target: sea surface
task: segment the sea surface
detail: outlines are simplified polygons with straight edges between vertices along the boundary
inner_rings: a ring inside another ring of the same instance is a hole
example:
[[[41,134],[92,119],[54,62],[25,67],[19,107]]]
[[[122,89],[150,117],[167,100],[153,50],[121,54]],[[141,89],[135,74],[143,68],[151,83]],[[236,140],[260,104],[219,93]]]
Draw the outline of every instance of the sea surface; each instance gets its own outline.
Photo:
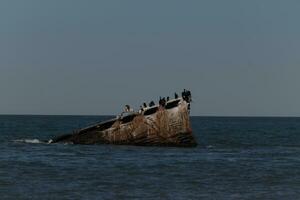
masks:
[[[281,200],[292,199],[300,199],[300,118],[268,118],[224,117],[191,117],[193,132],[199,145],[195,148],[145,147],[102,145],[45,144],[41,142],[53,137],[108,118],[108,116],[9,116],[1,115],[0,120],[0,199],[117,199],[232,199],[276,199]]]

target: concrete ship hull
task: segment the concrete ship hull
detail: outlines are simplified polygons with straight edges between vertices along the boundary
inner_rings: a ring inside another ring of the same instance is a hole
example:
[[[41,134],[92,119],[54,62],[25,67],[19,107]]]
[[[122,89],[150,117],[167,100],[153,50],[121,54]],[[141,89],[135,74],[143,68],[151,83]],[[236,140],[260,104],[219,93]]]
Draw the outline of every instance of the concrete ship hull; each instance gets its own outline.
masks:
[[[61,136],[50,140],[49,143],[55,143],[60,142],[78,144],[109,144],[128,145],[151,146],[167,146],[190,147],[198,145],[191,131],[189,116],[189,103],[181,98],[168,102],[164,107],[160,106],[153,106],[140,113],[130,113],[124,116],[97,124],[80,130],[74,133]]]

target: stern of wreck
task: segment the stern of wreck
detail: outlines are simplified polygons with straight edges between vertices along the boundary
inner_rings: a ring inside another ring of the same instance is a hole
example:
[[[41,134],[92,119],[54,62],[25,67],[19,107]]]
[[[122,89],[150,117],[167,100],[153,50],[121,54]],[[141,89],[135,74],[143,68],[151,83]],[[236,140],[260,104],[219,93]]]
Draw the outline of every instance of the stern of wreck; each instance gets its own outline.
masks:
[[[190,103],[181,98],[168,101],[164,107],[156,105],[148,108],[140,113],[132,113],[115,121],[111,127],[101,132],[105,143],[134,145],[147,146],[183,146],[189,147],[198,145],[192,133],[192,130],[190,126],[190,120],[189,113]]]

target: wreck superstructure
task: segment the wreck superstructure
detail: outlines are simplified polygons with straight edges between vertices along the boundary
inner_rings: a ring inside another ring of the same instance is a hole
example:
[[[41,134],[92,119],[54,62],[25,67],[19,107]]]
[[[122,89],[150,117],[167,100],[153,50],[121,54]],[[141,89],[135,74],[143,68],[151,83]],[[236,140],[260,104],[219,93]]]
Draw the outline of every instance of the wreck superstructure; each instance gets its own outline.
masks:
[[[71,134],[64,135],[50,140],[49,143],[55,143],[60,142],[78,144],[111,144],[128,145],[151,146],[173,146],[190,147],[198,145],[192,133],[189,116],[190,101],[189,99],[180,97],[166,102],[164,106],[158,105],[153,105],[155,106],[145,108],[139,112],[129,112],[110,120],[105,121],[79,130]]]

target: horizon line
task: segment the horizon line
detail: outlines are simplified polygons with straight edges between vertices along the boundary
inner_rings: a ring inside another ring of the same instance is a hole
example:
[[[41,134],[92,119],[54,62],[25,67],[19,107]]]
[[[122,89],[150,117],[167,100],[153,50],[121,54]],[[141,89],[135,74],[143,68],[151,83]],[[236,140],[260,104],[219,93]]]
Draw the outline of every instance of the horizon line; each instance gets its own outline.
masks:
[[[190,115],[190,117],[213,117],[211,118],[218,117],[227,117],[238,118],[236,117],[245,118],[300,118],[300,116],[286,115],[274,115],[270,116],[266,115]],[[100,114],[102,115],[96,114],[0,114],[0,116],[79,116],[77,117],[83,116],[81,117],[88,116],[92,116],[90,117],[96,116],[94,117],[101,116],[115,116],[117,115],[107,114]]]

